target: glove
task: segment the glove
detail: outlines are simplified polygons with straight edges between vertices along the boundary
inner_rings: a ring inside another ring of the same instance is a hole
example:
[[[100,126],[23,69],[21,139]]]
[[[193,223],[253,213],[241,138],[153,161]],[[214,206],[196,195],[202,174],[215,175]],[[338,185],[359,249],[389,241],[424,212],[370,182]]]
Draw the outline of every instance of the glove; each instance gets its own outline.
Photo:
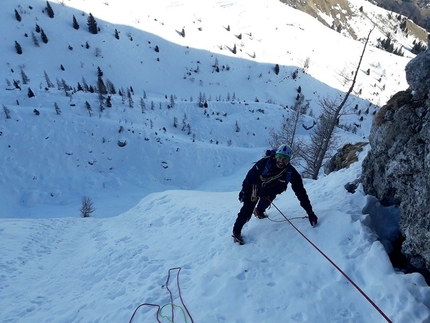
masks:
[[[238,198],[240,202],[244,202],[246,193],[244,190],[241,190],[239,193],[239,194]]]
[[[318,221],[318,217],[316,216],[314,212],[309,212],[308,214],[308,218],[310,223],[312,227],[315,227],[316,226]]]

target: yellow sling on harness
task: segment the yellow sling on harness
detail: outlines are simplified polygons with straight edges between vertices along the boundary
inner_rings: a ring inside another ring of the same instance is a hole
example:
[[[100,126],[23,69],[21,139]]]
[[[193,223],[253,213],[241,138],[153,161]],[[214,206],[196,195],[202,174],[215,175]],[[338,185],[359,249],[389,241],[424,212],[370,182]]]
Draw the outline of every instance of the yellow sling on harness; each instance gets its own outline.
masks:
[[[263,175],[260,175],[260,179],[262,183],[261,186],[264,187],[269,183],[270,183],[280,178],[286,172],[288,167],[285,167],[280,173],[272,177],[267,178],[263,178]]]

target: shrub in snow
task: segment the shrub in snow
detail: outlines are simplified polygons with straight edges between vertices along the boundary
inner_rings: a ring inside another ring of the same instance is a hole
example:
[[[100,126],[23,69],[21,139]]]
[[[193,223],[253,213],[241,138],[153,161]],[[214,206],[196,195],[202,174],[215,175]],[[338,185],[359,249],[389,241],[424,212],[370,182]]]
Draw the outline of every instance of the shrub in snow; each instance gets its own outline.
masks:
[[[91,213],[93,213],[95,210],[93,203],[91,198],[87,196],[84,196],[81,201],[82,203],[81,210],[80,208],[81,216],[84,217],[90,217]]]

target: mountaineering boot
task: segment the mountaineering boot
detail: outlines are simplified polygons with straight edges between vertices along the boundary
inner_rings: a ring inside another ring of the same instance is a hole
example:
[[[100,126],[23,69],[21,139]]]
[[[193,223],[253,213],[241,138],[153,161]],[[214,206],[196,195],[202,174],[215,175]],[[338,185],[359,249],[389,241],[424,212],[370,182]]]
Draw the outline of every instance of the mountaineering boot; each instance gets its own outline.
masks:
[[[257,210],[259,209],[255,208],[253,212],[256,217],[260,219],[268,218],[268,214],[267,216],[266,212],[261,212]]]
[[[232,235],[232,237],[234,241],[235,244],[236,242],[240,244],[240,245],[244,245],[245,243],[240,233],[238,233],[233,230]]]

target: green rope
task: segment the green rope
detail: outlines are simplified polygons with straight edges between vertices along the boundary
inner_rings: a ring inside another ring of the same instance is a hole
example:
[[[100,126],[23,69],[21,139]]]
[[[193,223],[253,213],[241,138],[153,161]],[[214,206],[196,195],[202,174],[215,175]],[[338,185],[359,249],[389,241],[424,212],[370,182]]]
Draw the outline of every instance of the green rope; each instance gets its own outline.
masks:
[[[168,320],[168,321],[173,323],[173,320],[168,317],[169,316],[162,315],[162,311],[166,306],[171,305],[174,307],[180,308],[184,317],[184,319],[185,323],[187,323],[187,317],[184,309],[180,306],[172,303],[168,303],[161,307],[159,311],[160,317],[161,317]]]

